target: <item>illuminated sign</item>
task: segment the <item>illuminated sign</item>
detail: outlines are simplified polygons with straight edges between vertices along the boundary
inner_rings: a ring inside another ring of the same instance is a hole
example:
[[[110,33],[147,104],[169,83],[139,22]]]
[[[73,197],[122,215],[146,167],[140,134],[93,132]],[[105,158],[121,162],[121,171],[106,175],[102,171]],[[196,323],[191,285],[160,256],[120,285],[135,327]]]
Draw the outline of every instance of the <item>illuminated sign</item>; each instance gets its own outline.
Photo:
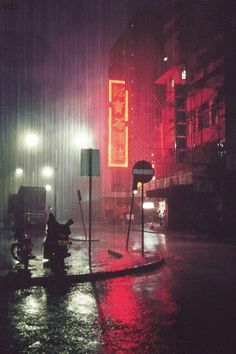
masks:
[[[128,167],[128,128],[127,124],[128,120],[128,92],[125,88],[125,81],[115,80],[109,80],[109,131],[108,154],[108,165],[111,167]]]

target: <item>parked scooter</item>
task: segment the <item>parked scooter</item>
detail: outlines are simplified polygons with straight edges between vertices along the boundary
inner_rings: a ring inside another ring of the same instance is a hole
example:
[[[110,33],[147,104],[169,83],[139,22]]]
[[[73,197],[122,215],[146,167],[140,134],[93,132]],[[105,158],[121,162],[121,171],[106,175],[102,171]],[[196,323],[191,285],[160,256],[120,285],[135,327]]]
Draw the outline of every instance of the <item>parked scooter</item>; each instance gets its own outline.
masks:
[[[10,251],[13,258],[18,261],[24,265],[25,269],[28,269],[29,261],[29,259],[33,259],[36,257],[32,254],[33,244],[30,237],[30,236],[23,231],[19,231],[15,233],[15,237],[17,241],[11,244]]]
[[[64,260],[71,255],[69,252],[70,246],[72,242],[69,240],[69,236],[71,233],[70,227],[73,223],[73,219],[69,219],[66,224],[61,224],[57,222],[54,215],[50,212],[49,217],[47,224],[46,238],[44,244],[44,259],[47,259],[51,268],[64,267]]]

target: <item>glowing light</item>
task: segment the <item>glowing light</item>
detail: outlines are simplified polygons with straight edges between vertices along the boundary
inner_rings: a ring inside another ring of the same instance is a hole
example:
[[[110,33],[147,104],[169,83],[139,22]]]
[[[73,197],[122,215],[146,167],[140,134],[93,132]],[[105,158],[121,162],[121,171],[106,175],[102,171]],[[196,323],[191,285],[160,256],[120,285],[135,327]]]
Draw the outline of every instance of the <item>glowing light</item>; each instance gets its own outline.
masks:
[[[181,75],[182,80],[186,80],[186,70],[184,70],[186,69],[182,70]]]
[[[52,190],[52,186],[49,184],[47,184],[45,185],[46,191],[51,191]]]
[[[39,138],[36,134],[32,133],[30,133],[26,135],[25,138],[25,143],[28,148],[33,148],[37,146],[39,142]]]
[[[47,166],[43,168],[42,171],[42,175],[45,177],[51,177],[53,174],[53,169],[51,167]]]
[[[108,165],[111,167],[128,167],[128,129],[127,125],[128,119],[128,92],[125,88],[125,81],[115,80],[109,80],[109,131],[108,154]]]
[[[23,169],[21,168],[17,168],[15,172],[15,173],[17,177],[21,177],[23,174]]]
[[[150,201],[144,201],[143,205],[143,209],[148,210],[154,209],[154,202]]]
[[[166,61],[164,62],[168,61],[168,57],[166,55],[163,59],[163,61]]]
[[[89,135],[85,133],[80,133],[82,134],[79,134],[73,138],[73,143],[76,148],[87,148],[91,147],[92,141],[91,136],[89,136]]]

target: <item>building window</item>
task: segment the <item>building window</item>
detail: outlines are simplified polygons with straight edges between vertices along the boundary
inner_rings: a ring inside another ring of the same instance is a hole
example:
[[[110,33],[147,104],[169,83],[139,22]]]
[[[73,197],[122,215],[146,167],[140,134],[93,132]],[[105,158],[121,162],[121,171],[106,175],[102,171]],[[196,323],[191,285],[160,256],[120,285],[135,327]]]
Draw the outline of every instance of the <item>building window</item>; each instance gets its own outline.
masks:
[[[211,124],[214,125],[218,124],[218,115],[217,106],[213,104],[211,107]]]
[[[210,115],[209,104],[207,101],[200,106],[198,114],[198,129],[201,130],[201,129],[209,127],[210,123]]]
[[[185,124],[177,124],[176,127],[176,136],[179,137],[186,137],[187,135],[187,125]]]

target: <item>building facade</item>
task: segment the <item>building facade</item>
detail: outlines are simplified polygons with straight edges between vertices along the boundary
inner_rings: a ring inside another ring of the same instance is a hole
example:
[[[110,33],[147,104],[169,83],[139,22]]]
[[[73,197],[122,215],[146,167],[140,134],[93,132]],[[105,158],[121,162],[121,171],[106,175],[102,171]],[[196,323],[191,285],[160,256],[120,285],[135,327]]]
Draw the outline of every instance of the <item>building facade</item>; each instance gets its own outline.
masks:
[[[143,12],[137,15],[111,49],[110,79],[124,81],[128,94],[128,119],[126,125],[128,129],[128,167],[124,169],[110,168],[111,182],[110,188],[114,193],[120,189],[124,191],[132,173],[132,165],[139,160],[147,160],[153,163],[155,170],[155,178],[145,187],[147,196],[155,202],[156,208],[153,212],[153,221],[157,212],[165,213],[166,223],[170,229],[207,232],[220,237],[223,232],[230,233],[234,228],[236,208],[235,139],[236,135],[234,74],[235,70],[235,40],[236,16],[235,5],[232,1],[227,2],[210,0],[204,1],[168,0],[161,16],[151,10],[145,19]],[[114,186],[118,178],[118,185]]]
[[[231,92],[232,83],[229,78],[233,73],[231,60],[235,57],[235,50],[229,44],[225,49],[225,43],[231,38],[231,45],[235,37],[235,5],[228,3],[209,1],[170,1],[166,20],[164,22],[163,31],[162,74],[156,78],[158,96],[161,102],[160,136],[161,146],[159,150],[159,174],[147,193],[150,198],[165,198],[168,211],[168,226],[173,229],[182,230],[192,230],[208,232],[216,236],[222,236],[225,230],[233,230],[232,224],[235,219],[235,184],[233,163],[234,159],[235,139],[235,120],[233,116],[236,110],[231,106],[235,98],[235,88]]]

